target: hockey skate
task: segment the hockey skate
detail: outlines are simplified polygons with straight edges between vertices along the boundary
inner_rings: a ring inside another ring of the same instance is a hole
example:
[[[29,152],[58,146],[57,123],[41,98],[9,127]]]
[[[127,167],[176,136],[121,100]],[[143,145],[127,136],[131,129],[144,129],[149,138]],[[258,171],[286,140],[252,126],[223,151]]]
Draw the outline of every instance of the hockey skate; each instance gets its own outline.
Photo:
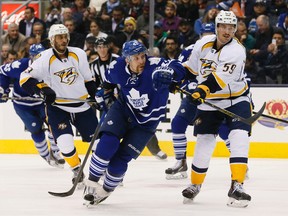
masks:
[[[92,205],[97,205],[107,199],[111,192],[108,192],[103,189],[102,185],[101,185],[97,182],[92,181],[90,180],[86,180],[85,183],[85,188],[83,193],[83,197],[85,201],[86,202],[82,203],[88,207]]]
[[[237,182],[238,181],[234,181],[236,180],[232,181],[230,191],[229,189],[228,195],[229,199],[227,203],[227,206],[234,207],[238,207],[242,208],[247,207],[249,203],[251,200],[251,196],[245,193],[243,188],[243,184]]]
[[[166,179],[168,180],[179,179],[183,179],[187,178],[187,164],[186,159],[179,159],[181,160],[177,160],[174,166],[174,167],[169,168],[165,170],[166,175]]]
[[[50,148],[50,165],[55,167],[63,169],[64,167],[65,161],[62,157],[60,151],[52,151]]]
[[[77,188],[79,189],[83,189],[85,185],[84,182],[84,180],[85,176],[83,172],[82,171],[81,176],[77,184]],[[72,183],[73,185],[78,175],[80,169],[80,165],[72,169],[73,175],[72,179]]]
[[[201,187],[201,185],[191,184],[191,185],[182,191],[182,194],[184,198],[183,203],[184,204],[189,204],[193,203],[194,198],[195,198],[200,191]]]

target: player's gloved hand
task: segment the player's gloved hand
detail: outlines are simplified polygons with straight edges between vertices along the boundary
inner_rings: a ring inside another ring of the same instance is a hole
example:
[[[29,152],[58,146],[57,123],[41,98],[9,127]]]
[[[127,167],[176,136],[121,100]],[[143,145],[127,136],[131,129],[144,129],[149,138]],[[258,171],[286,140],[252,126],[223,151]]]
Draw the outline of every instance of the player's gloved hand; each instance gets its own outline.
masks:
[[[45,83],[38,83],[37,86],[40,90],[40,94],[43,98],[45,102],[47,105],[50,104],[54,103],[56,99],[56,93]]]
[[[153,88],[157,91],[161,89],[168,88],[172,82],[174,71],[173,69],[166,66],[162,66],[155,68],[155,69],[152,74]]]
[[[198,85],[192,93],[191,96],[191,102],[196,105],[198,105],[204,102],[204,100],[210,93],[210,89],[205,85]]]
[[[6,103],[8,100],[8,96],[10,91],[9,88],[5,90],[1,87],[0,88],[0,103]]]
[[[112,96],[113,92],[105,92],[104,89],[101,89],[97,91],[95,95],[95,99],[98,106],[97,110],[98,108],[101,111],[107,111],[108,109],[107,105],[110,97]]]

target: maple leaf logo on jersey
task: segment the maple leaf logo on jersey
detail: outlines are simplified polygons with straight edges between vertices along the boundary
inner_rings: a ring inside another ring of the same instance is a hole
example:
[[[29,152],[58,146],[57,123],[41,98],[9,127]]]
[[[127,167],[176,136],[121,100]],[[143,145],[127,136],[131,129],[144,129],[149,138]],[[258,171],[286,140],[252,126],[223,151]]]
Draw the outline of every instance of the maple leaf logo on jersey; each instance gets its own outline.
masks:
[[[217,64],[212,60],[206,59],[200,59],[202,63],[200,72],[203,77],[207,76],[211,73],[216,71]]]
[[[144,110],[142,109],[148,106],[147,103],[149,102],[148,95],[146,94],[140,95],[139,91],[135,90],[137,89],[132,88],[129,92],[130,96],[128,94],[127,97],[128,99],[130,104],[134,107],[132,108],[139,109],[140,111]]]
[[[67,68],[61,71],[54,73],[56,75],[60,77],[61,79],[61,81],[59,82],[64,83],[70,85],[71,85],[75,82],[76,78],[80,75],[75,71],[74,67],[70,67],[72,68]]]
[[[14,68],[20,68],[18,67],[22,64],[18,61],[15,61],[11,63],[11,67]]]

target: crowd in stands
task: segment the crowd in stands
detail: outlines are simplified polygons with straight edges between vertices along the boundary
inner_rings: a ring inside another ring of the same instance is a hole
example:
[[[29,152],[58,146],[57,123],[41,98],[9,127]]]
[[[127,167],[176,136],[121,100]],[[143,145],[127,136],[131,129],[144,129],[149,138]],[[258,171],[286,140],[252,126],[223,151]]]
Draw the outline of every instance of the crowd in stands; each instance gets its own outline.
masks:
[[[232,10],[238,16],[238,23],[236,36],[247,50],[246,72],[252,78],[252,84],[288,84],[288,75],[287,64],[288,54],[287,50],[288,44],[288,0],[214,0],[155,0],[154,31],[154,40],[153,51],[154,55],[170,59],[177,58],[182,49],[196,42],[200,36],[201,27],[203,23],[213,23],[217,14],[220,10]],[[62,23],[69,29],[70,35],[69,45],[84,49],[90,62],[98,55],[95,49],[95,39],[101,37],[107,37],[111,44],[112,53],[121,54],[121,49],[124,42],[136,39],[142,42],[148,49],[149,45],[149,23],[150,17],[148,0],[49,0],[49,7],[47,6],[44,18],[36,17],[34,9],[28,5],[25,10],[24,17],[19,24],[13,23],[9,24],[8,29],[2,35],[2,47],[1,52],[2,64],[19,58],[28,57],[29,46],[34,43],[40,43],[47,49],[50,45],[46,35],[50,26],[56,23]]]

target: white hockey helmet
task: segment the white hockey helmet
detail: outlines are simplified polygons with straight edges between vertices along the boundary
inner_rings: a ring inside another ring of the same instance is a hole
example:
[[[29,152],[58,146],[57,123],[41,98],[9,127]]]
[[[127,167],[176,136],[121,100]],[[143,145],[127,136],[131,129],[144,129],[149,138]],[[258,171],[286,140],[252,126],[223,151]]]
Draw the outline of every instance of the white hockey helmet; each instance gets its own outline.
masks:
[[[237,18],[235,14],[231,11],[227,11],[221,10],[217,15],[215,19],[216,28],[217,30],[218,24],[231,24],[235,25],[235,32],[237,29]]]
[[[54,37],[57,35],[67,34],[68,38],[68,43],[70,39],[70,36],[69,31],[65,25],[61,24],[53,24],[50,28],[49,30],[48,37],[52,46],[53,46],[54,42]]]

